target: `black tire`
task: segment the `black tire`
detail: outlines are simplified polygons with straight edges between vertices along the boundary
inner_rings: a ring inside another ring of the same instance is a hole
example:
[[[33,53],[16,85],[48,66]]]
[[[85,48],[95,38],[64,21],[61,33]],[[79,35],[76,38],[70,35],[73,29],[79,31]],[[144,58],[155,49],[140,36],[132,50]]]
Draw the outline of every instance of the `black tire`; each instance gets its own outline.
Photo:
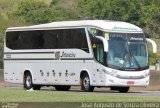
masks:
[[[85,91],[86,92],[93,92],[94,88],[94,87],[90,85],[90,79],[88,75],[89,74],[84,74],[81,79],[81,90]]]
[[[26,73],[24,76],[24,88],[28,90],[32,88],[33,86],[32,77],[30,73]]]
[[[127,93],[129,91],[129,87],[119,87],[118,90],[120,93]]]
[[[56,85],[55,88],[57,91],[69,91],[71,87],[71,86],[60,85]]]

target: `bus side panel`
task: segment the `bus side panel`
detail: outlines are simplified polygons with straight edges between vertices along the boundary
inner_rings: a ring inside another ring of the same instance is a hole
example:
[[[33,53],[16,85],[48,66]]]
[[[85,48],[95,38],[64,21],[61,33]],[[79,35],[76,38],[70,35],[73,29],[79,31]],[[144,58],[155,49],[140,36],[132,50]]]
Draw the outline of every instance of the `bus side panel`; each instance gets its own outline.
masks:
[[[4,79],[6,82],[19,83],[23,83],[23,79],[22,81],[23,77],[23,76],[18,67],[21,65],[15,65],[16,63],[12,61],[4,61]]]
[[[66,63],[59,61],[53,61],[51,62],[44,62],[43,64],[41,63],[33,63],[32,66],[34,67],[38,67],[31,69],[35,72],[32,72],[33,76],[33,82],[34,84],[51,85],[77,85],[78,83],[78,79],[75,83],[76,77],[75,78],[76,74],[74,71],[74,63]]]

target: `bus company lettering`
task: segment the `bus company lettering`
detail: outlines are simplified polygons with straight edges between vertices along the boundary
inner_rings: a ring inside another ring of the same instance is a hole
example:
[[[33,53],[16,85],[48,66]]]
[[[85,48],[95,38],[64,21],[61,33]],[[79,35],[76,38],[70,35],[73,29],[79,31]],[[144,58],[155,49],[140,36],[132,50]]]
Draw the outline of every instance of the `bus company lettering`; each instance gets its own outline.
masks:
[[[131,37],[130,40],[132,40],[143,41],[143,38],[139,38]]]
[[[76,54],[72,52],[73,53],[69,53],[63,52],[62,53],[61,57],[76,57]]]

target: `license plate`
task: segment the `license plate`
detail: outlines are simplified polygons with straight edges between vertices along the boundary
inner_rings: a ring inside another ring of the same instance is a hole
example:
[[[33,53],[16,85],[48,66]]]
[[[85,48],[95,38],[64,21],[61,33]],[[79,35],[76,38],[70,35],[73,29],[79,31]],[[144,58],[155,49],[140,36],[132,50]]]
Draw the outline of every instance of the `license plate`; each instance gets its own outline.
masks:
[[[134,85],[134,81],[127,81],[127,85]]]

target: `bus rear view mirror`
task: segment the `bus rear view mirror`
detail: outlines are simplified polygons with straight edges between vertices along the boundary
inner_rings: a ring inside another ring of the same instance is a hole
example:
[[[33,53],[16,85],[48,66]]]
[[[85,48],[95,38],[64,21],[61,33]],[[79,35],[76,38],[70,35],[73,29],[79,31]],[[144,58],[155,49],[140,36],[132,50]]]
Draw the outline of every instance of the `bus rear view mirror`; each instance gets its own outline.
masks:
[[[104,48],[104,52],[108,52],[108,41],[104,38],[100,36],[96,36],[96,38],[97,38],[103,42]]]
[[[156,42],[151,39],[147,38],[146,37],[147,42],[151,43],[152,44],[153,52],[153,53],[157,53],[157,46]]]

